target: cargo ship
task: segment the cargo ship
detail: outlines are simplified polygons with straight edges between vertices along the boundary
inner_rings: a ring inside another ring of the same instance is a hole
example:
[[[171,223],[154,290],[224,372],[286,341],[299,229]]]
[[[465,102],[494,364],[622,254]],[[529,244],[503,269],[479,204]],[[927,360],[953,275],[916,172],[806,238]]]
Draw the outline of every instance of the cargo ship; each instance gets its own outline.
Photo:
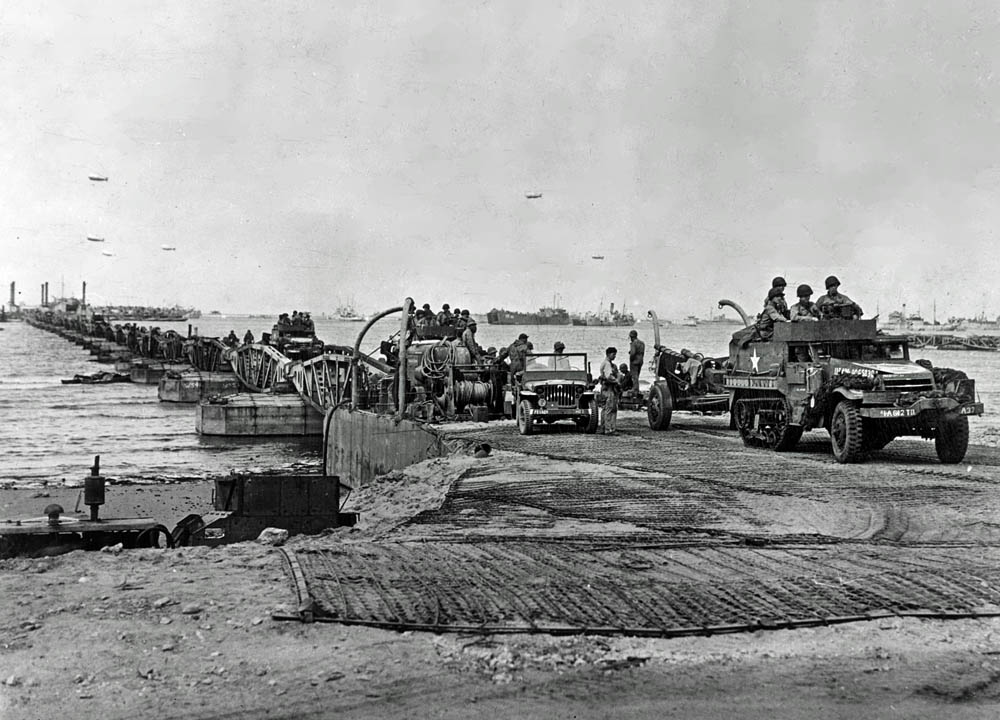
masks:
[[[625,311],[623,312],[615,310],[615,306],[612,302],[607,311],[603,310],[597,313],[589,312],[583,315],[576,315],[572,317],[572,324],[580,326],[623,327],[630,327],[634,325],[636,320],[632,313]]]
[[[571,325],[571,319],[566,309],[555,307],[544,307],[535,312],[522,312],[493,308],[487,314],[487,323],[493,325]]]

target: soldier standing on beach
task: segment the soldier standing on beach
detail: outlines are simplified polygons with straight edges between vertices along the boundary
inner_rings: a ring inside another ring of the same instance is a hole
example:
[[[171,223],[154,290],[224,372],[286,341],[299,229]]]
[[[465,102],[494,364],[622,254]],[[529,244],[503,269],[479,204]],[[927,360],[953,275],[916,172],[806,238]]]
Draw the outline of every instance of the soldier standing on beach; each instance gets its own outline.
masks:
[[[606,356],[601,365],[600,371],[601,391],[605,401],[604,409],[601,418],[599,431],[606,435],[616,435],[618,400],[620,389],[619,371],[615,363],[617,348],[611,346],[606,349]]]
[[[645,349],[645,343],[639,338],[636,329],[629,332],[630,343],[629,350],[629,367],[631,379],[631,387],[637,391],[639,387],[639,375],[641,371],[644,359]]]

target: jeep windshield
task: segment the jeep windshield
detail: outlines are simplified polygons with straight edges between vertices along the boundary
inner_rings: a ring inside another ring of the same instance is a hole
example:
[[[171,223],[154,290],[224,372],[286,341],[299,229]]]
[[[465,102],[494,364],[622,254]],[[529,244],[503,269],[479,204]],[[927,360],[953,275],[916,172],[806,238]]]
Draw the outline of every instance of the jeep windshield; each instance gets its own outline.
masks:
[[[587,354],[563,354],[548,353],[544,354],[527,354],[525,362],[525,371],[573,370],[582,371],[586,370]]]

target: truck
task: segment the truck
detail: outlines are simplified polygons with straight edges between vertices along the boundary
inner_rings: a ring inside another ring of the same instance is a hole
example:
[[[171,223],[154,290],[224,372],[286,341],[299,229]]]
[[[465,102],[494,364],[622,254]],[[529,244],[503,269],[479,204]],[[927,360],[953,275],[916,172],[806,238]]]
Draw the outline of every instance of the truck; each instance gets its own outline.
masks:
[[[721,384],[727,390],[732,421],[746,445],[782,451],[793,450],[804,432],[819,428],[829,431],[834,459],[840,463],[857,463],[898,437],[915,436],[934,441],[937,456],[942,463],[958,463],[965,457],[969,439],[969,417],[982,415],[985,406],[976,399],[975,381],[959,371],[933,367],[928,361],[912,362],[906,337],[879,332],[874,319],[775,323],[771,337],[764,339],[752,326],[733,334]]]

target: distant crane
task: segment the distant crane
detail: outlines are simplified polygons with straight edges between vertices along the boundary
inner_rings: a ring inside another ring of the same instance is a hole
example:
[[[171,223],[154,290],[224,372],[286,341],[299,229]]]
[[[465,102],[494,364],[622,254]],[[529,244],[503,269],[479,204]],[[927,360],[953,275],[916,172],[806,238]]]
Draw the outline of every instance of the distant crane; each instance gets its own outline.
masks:
[[[93,174],[88,175],[88,179],[95,182],[107,182],[109,177],[100,175]]]

